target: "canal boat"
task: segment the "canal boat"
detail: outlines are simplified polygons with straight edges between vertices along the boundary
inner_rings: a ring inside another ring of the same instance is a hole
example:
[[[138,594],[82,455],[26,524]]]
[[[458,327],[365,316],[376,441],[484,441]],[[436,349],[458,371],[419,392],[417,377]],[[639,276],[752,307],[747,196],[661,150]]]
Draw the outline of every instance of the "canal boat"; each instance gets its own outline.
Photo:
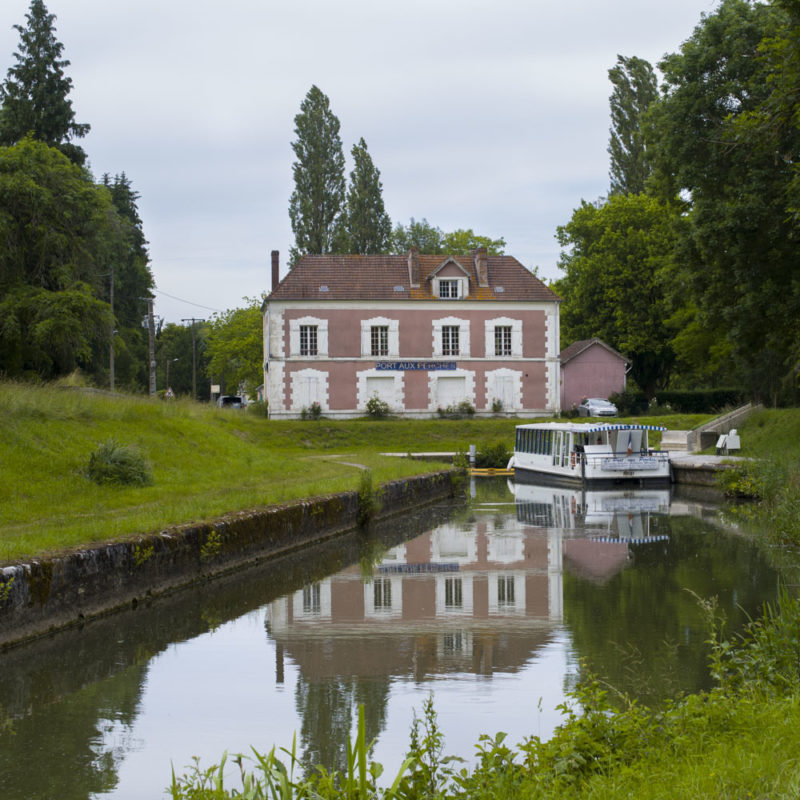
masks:
[[[670,484],[670,467],[669,452],[649,448],[648,435],[651,431],[666,431],[664,427],[627,423],[566,423],[536,423],[517,426],[514,453],[507,468],[513,468],[516,482],[544,482],[556,485],[588,485],[593,486],[622,484],[647,485]]]

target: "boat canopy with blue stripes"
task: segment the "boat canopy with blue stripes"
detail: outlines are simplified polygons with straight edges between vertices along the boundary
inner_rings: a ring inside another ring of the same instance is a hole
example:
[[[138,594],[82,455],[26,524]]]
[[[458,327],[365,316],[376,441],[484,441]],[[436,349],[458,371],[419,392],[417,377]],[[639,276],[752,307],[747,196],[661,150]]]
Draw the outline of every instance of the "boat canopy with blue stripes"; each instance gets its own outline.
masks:
[[[531,423],[517,426],[517,428],[548,430],[567,430],[579,433],[591,433],[634,430],[655,431],[665,432],[667,428],[662,426],[631,423],[551,423]]]
[[[666,431],[668,429],[662,426],[633,424],[626,424],[603,424],[588,426],[590,425],[582,426],[581,431],[591,433],[605,431],[628,430]]]

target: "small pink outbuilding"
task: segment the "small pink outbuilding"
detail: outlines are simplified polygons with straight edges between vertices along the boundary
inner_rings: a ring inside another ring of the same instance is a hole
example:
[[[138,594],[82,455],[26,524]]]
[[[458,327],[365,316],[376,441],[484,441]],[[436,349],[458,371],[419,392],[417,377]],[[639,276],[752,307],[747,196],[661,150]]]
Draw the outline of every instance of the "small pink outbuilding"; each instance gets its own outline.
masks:
[[[607,398],[612,394],[623,392],[626,386],[626,375],[631,361],[598,338],[574,342],[560,353],[561,399],[561,410],[567,411],[579,405],[583,399],[588,397]]]

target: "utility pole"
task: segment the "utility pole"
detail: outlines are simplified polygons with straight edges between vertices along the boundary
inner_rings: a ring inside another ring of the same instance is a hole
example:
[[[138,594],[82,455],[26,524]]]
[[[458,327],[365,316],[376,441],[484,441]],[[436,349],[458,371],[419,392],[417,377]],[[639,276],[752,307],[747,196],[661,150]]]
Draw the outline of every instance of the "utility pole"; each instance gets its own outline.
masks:
[[[148,328],[149,348],[150,370],[150,395],[153,396],[156,394],[156,371],[155,348],[155,326],[153,308],[153,297],[148,298]]]
[[[197,400],[196,366],[196,333],[195,324],[199,322],[204,322],[204,319],[192,318],[183,318],[181,322],[191,322],[192,328],[192,375],[193,399]]]
[[[110,268],[110,307],[111,311],[110,334],[109,357],[109,369],[110,389],[111,393],[115,391],[115,352],[114,339],[115,331],[114,308],[114,265],[112,264]]]

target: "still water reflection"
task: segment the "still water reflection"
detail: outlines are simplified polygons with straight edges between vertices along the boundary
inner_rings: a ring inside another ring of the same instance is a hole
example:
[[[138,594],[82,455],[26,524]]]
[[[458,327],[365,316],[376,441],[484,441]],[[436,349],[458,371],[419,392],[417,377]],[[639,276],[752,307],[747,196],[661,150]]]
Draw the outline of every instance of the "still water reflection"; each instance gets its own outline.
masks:
[[[775,595],[778,577],[751,543],[716,526],[714,510],[662,493],[586,493],[533,487],[480,482],[472,509],[430,508],[366,535],[354,534],[323,547],[221,580],[126,614],[120,614],[0,656],[0,789],[4,798],[137,798],[162,796],[173,763],[179,771],[197,753],[208,766],[223,753],[290,745],[294,732],[304,759],[339,767],[359,703],[365,704],[368,737],[377,737],[376,757],[392,771],[406,750],[411,719],[432,690],[449,752],[469,755],[480,733],[508,732],[513,742],[531,734],[548,736],[560,718],[555,708],[585,668],[646,703],[708,686],[704,627],[695,596],[717,596],[734,629]]]

